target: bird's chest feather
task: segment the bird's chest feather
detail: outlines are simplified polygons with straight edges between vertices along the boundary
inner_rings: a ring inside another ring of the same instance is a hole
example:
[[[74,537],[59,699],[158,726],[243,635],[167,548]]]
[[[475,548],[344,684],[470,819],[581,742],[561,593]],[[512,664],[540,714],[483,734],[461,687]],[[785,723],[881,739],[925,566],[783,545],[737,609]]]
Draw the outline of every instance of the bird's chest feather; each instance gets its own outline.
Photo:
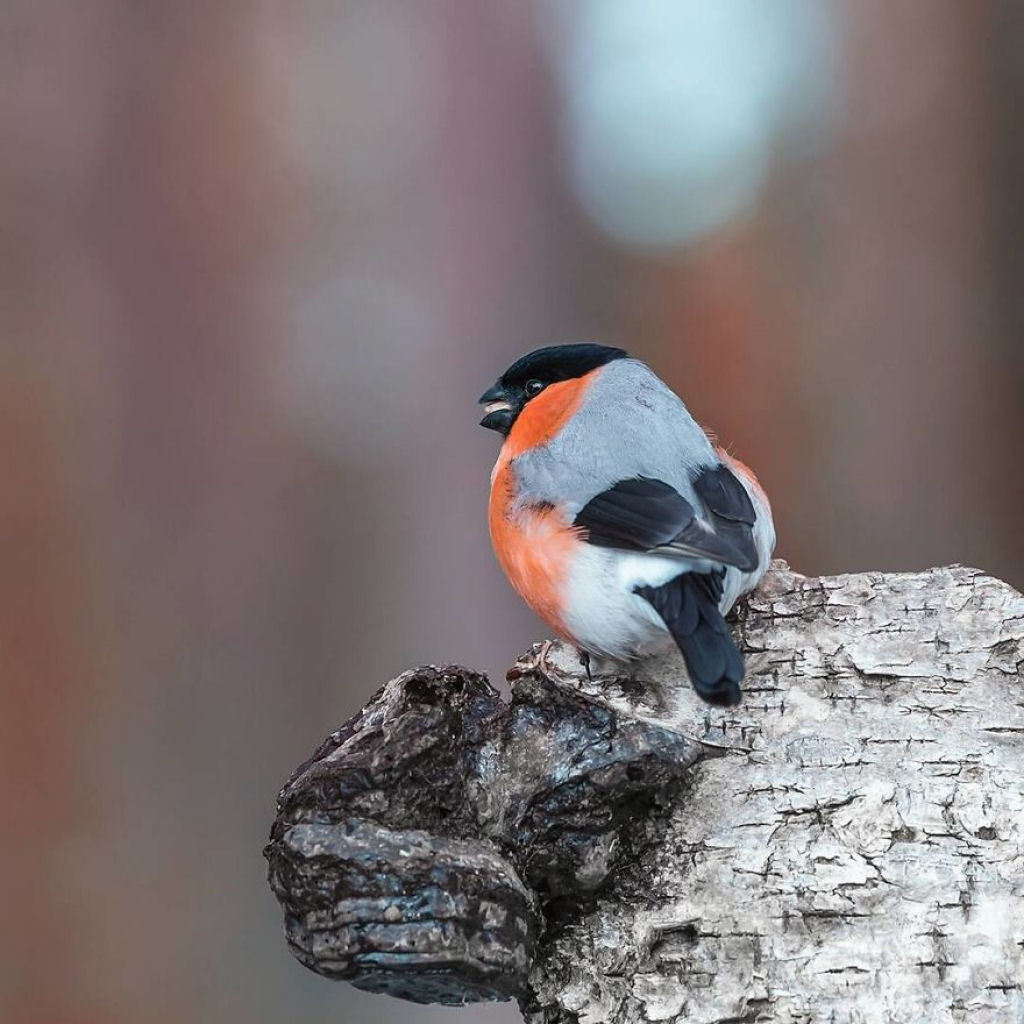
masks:
[[[501,566],[515,588],[531,608],[554,630],[564,636],[569,635],[564,622],[565,594],[575,553],[581,544],[577,531],[563,519],[556,507],[548,503],[530,504],[517,500],[515,470],[505,461],[499,460],[492,479],[489,509],[489,528],[494,549]]]

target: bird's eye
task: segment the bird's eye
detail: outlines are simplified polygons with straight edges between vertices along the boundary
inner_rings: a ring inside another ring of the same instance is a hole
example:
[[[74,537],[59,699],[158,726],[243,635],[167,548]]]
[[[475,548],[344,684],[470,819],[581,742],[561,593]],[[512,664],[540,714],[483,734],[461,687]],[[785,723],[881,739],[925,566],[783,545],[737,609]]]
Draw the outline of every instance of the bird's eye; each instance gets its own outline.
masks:
[[[542,381],[535,379],[531,379],[526,382],[525,387],[525,392],[528,397],[533,397],[540,393],[544,389],[545,385]]]

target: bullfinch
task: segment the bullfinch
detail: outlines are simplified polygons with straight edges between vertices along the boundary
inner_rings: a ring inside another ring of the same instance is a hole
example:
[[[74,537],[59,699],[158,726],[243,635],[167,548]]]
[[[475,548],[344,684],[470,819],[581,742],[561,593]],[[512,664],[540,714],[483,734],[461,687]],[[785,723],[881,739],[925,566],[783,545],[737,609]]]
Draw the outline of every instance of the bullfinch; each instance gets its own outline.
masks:
[[[676,643],[698,696],[713,705],[738,704],[744,665],[724,617],[739,597],[756,586],[769,566],[776,538],[768,499],[751,471],[717,445],[695,421],[682,401],[648,366],[619,349],[590,343],[539,348],[513,363],[479,399],[486,412],[480,423],[505,437],[491,477],[488,526],[498,561],[520,595],[554,631],[579,648],[589,669],[590,654],[628,662]]]

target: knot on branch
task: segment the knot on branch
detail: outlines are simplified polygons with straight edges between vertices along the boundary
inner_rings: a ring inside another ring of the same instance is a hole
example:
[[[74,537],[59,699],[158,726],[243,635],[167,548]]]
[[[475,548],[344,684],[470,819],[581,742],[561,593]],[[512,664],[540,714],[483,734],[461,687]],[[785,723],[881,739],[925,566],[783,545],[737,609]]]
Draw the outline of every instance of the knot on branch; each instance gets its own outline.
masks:
[[[325,976],[416,1001],[454,1004],[522,996],[547,900],[596,890],[613,870],[624,829],[697,759],[701,747],[668,729],[638,720],[620,722],[615,712],[542,680],[536,657],[520,665],[508,705],[482,675],[457,666],[418,668],[385,685],[361,712],[325,740],[282,789],[267,854],[271,885],[284,910],[287,941],[299,962]]]

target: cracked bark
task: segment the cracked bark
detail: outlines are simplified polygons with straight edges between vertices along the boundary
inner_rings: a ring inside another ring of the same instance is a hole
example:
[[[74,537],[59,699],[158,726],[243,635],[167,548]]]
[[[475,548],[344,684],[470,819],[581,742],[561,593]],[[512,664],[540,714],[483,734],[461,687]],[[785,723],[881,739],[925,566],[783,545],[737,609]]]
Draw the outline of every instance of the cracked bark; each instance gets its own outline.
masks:
[[[913,574],[870,573],[810,579],[777,564],[734,623],[749,665],[743,705],[725,712],[696,700],[672,655],[644,663],[631,681],[599,671],[589,681],[573,649],[539,644],[513,671],[513,699],[506,705],[481,676],[461,668],[420,669],[395,679],[298,769],[281,793],[268,851],[271,884],[285,911],[286,937],[299,960],[319,973],[419,1001],[455,1002],[514,997],[533,1022],[880,1022],[1020,1024],[1024,1009],[1024,597],[997,580],[960,566]]]

